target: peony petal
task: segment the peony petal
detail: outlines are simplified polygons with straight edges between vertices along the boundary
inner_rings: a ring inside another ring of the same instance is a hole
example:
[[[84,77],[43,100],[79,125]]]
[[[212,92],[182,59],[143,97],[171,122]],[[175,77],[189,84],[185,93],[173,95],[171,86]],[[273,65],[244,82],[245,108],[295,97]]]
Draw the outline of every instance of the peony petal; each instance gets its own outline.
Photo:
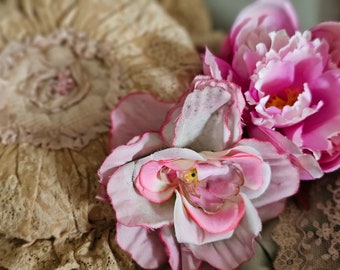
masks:
[[[339,96],[340,88],[340,69],[332,70],[326,72],[311,84],[310,88],[313,94],[313,99],[320,100],[325,104],[320,109],[317,114],[312,115],[305,120],[304,123],[303,133],[301,135],[303,142],[303,146],[314,151],[327,151],[331,149],[331,142],[329,139],[335,134],[339,133],[340,129],[340,98],[333,98]]]
[[[202,228],[195,222],[192,219],[188,214],[184,205],[183,204],[185,199],[176,191],[176,199],[174,211],[174,225],[175,229],[176,237],[179,243],[191,243],[199,245],[228,238],[232,235],[233,231],[231,230],[227,232],[219,233],[210,233]],[[230,226],[232,222],[228,221]]]
[[[340,28],[340,22],[330,21],[325,21],[327,22],[322,22],[311,28],[312,38],[315,39],[321,39],[325,41],[329,44],[329,50],[330,66],[334,65],[335,67],[339,67],[340,63],[340,34],[339,36]]]
[[[204,60],[203,65],[204,75],[206,75],[210,76],[214,79],[220,80],[229,78],[227,79],[231,81],[232,81],[233,73],[231,66],[228,63],[221,59],[213,55],[208,48],[206,48],[204,56]]]
[[[262,29],[266,30],[267,33],[278,30],[285,29],[289,35],[293,35],[298,28],[298,18],[296,13],[292,5],[289,0],[283,0],[279,1],[273,0],[259,0],[247,6],[240,11],[238,15],[234,22],[230,32],[230,39],[234,45],[240,33],[249,25],[253,25]],[[237,40],[237,44],[244,44],[247,43],[243,40]],[[236,46],[233,50],[237,50]]]
[[[252,139],[247,140],[242,140],[239,144],[245,144],[254,148],[262,155],[264,161],[268,162],[270,166],[271,172],[271,180],[269,185],[266,191],[260,196],[251,200],[255,207],[260,207],[276,202],[293,195],[297,192],[300,183],[299,174],[297,168],[293,166],[286,154],[279,154],[276,148],[271,144],[267,142],[263,142]]]
[[[111,141],[111,147],[113,148],[126,143],[135,136],[152,131],[159,131],[168,111],[173,105],[172,103],[168,103],[157,100],[154,96],[146,93],[132,93],[123,98],[118,104],[112,112],[111,115],[112,126],[111,131],[112,136]]]
[[[117,223],[116,228],[116,240],[120,247],[131,255],[132,258],[142,267],[146,269],[155,269],[159,267],[167,261],[167,255],[165,251],[165,248],[161,240],[158,236],[158,231],[147,230],[146,228],[142,227],[130,227]]]
[[[197,258],[207,262],[218,269],[236,269],[241,263],[250,259],[254,253],[254,239],[260,232],[262,228],[261,221],[256,210],[249,200],[243,195],[242,195],[246,210],[245,214],[242,220],[234,231],[233,236],[227,239],[201,245],[187,244],[188,247]]]
[[[114,172],[107,185],[107,193],[111,201],[111,203],[116,213],[116,219],[121,223],[128,226],[143,226],[151,228],[159,228],[165,225],[170,225],[173,221],[173,201],[169,200],[161,204],[150,202],[136,191],[134,186],[133,177],[135,166],[135,162],[131,162],[120,167]]]

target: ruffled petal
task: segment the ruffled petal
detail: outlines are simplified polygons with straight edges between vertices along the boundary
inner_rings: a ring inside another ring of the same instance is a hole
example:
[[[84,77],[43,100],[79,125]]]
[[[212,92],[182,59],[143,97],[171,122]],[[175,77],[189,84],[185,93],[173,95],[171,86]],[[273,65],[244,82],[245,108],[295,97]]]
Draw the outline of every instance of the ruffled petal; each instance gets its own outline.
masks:
[[[157,100],[154,96],[146,93],[132,93],[123,98],[111,113],[111,119],[112,123],[111,132],[112,136],[111,141],[111,147],[113,148],[126,143],[135,136],[152,131],[156,132],[159,131],[161,126],[165,119],[167,113],[173,104]]]
[[[269,185],[265,192],[258,197],[251,200],[255,207],[261,207],[276,202],[293,195],[297,192],[300,183],[299,174],[297,169],[290,161],[286,154],[279,154],[275,147],[271,144],[267,142],[263,142],[252,139],[247,140],[242,140],[239,144],[244,144],[252,147],[258,151],[266,162],[270,165],[271,173],[271,180]]]
[[[159,228],[165,225],[170,225],[173,221],[173,210],[174,204],[173,200],[168,200],[160,204],[151,202],[139,194],[134,187],[133,177],[135,166],[133,161],[118,168],[114,173],[110,179],[107,186],[107,193],[111,201],[111,203],[116,213],[116,219],[121,223],[128,226],[143,226],[151,228]]]
[[[232,236],[228,239],[200,245],[188,244],[188,247],[197,258],[207,262],[218,269],[234,269],[244,262],[250,259],[254,253],[254,239],[260,232],[262,228],[261,221],[256,210],[249,200],[244,196],[242,195],[246,207],[246,211],[244,217],[235,230]]]
[[[172,145],[178,147],[189,147],[197,151],[209,150],[216,151],[224,149],[227,144],[231,144],[239,139],[242,133],[241,124],[241,114],[245,105],[245,101],[239,88],[234,84],[223,81],[216,81],[207,76],[197,76],[194,80],[192,84],[193,91],[188,94],[182,106],[170,112],[162,129],[162,133],[166,141]]]
[[[293,164],[298,168],[299,172],[299,178],[304,180],[313,179],[321,177],[323,173],[318,163],[313,156],[308,154],[304,154],[294,143],[278,132],[267,128],[248,125],[248,132],[250,136],[259,140],[269,142],[274,145],[277,150],[279,154],[286,154]]]
[[[250,147],[245,147],[246,144],[240,145],[238,144],[230,150],[229,154],[226,158],[226,162],[230,162],[239,169],[244,181],[242,186],[243,192],[245,192],[249,198],[253,198],[263,193],[263,189],[266,189],[270,181],[270,170],[269,165],[265,162],[263,160],[259,153]]]
[[[202,209],[194,206],[189,203],[186,198],[182,197],[182,202],[188,215],[204,230],[211,233],[216,234],[220,234],[232,231],[236,228],[241,218],[243,217],[245,209],[242,199],[238,196],[226,200],[221,208],[218,212],[213,214],[207,213]]]
[[[340,131],[340,99],[334,97],[338,97],[340,93],[340,69],[327,71],[310,85],[311,90],[313,93],[313,98],[317,100],[321,100],[324,104],[317,114],[312,115],[304,121],[303,133],[300,135],[303,142],[303,146],[309,149],[317,151],[330,150],[331,148],[331,142],[329,139]]]
[[[142,196],[153,202],[157,203],[161,203],[171,198],[173,194],[176,187],[173,183],[170,182],[165,179],[160,179],[159,173],[164,165],[162,162],[153,161],[149,161],[141,167],[141,168],[135,182],[136,187]]]
[[[168,258],[169,266],[170,264],[172,270],[178,270],[182,269],[181,266],[181,247],[179,243],[177,242],[173,226],[165,226],[159,229],[159,235],[163,242],[166,248],[166,251],[168,255],[169,259]]]
[[[183,203],[185,199],[176,191],[176,199],[174,211],[174,224],[177,241],[180,243],[191,243],[199,245],[228,238],[232,235],[233,231],[232,230],[227,232],[221,233],[210,233],[199,226],[189,215]],[[230,226],[232,222],[228,221]]]
[[[238,36],[243,32],[251,32],[244,29],[248,28],[252,26],[263,29],[268,33],[274,31],[285,29],[289,35],[293,35],[299,27],[298,18],[293,6],[288,0],[283,0],[279,1],[273,0],[259,0],[245,7],[238,15],[234,22],[230,32],[230,38],[233,43],[242,44],[246,43]],[[237,50],[236,46],[233,50]]]
[[[117,223],[116,228],[116,240],[120,247],[131,255],[132,258],[142,267],[146,269],[155,269],[159,267],[167,261],[167,256],[164,245],[158,235],[158,231],[147,230],[146,228],[142,227],[130,227]]]
[[[114,149],[111,153],[105,160],[101,166],[98,172],[99,178],[100,183],[106,183],[113,172],[116,168],[126,163],[134,160],[149,154],[155,151],[166,147],[163,141],[161,136],[157,133],[146,133],[140,136],[136,136],[125,145],[122,145]]]
[[[311,28],[312,38],[315,39],[317,38],[325,40],[329,45],[329,55],[330,61],[329,66],[332,67],[339,67],[340,63],[340,34],[339,36],[340,30],[340,22],[332,21],[328,21],[318,24]]]
[[[231,66],[225,61],[219,58],[212,54],[208,48],[206,48],[204,56],[203,68],[204,74],[210,76],[215,79],[220,80],[229,78],[227,79],[231,81],[232,81],[233,74]]]

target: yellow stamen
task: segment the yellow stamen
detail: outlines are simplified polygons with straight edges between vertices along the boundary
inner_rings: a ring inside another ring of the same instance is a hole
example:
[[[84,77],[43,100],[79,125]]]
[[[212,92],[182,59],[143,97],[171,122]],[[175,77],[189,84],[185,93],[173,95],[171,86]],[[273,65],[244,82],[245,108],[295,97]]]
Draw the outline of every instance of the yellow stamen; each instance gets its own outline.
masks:
[[[184,172],[184,178],[187,182],[192,183],[195,185],[199,184],[198,183],[198,176],[197,169],[195,168],[188,170]]]
[[[266,106],[267,108],[273,106],[278,108],[282,110],[284,106],[288,105],[289,106],[293,106],[294,104],[297,100],[300,93],[301,92],[297,89],[293,90],[294,89],[287,88],[286,90],[285,88],[283,95],[280,96],[278,95],[271,97],[266,104]]]

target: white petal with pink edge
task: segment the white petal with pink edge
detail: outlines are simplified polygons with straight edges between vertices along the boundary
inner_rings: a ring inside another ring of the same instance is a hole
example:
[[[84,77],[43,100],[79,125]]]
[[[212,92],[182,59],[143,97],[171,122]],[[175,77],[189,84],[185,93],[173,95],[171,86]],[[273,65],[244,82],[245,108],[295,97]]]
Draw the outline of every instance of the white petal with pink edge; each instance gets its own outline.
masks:
[[[132,93],[123,98],[111,113],[111,120],[112,124],[111,131],[112,135],[111,142],[111,146],[113,148],[126,143],[135,136],[152,131],[159,131],[168,111],[174,104],[160,101],[150,94],[146,93]]]
[[[107,186],[107,193],[111,201],[111,203],[116,213],[116,219],[121,223],[128,226],[143,226],[155,229],[173,223],[173,210],[174,204],[173,200],[169,200],[160,204],[151,202],[138,193],[134,185],[134,181],[133,177],[135,166],[133,161],[118,168],[114,173],[110,179]]]
[[[131,255],[132,258],[142,267],[146,269],[155,269],[159,267],[167,261],[167,255],[165,249],[161,240],[158,235],[157,231],[148,230],[143,227],[130,227],[117,223],[116,226],[116,240],[120,247]]]

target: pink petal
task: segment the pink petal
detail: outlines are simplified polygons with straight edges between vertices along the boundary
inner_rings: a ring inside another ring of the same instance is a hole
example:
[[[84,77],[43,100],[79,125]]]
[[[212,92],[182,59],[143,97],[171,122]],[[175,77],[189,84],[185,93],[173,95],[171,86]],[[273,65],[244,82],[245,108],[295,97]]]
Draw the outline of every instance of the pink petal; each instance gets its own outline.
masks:
[[[149,200],[156,203],[161,203],[171,198],[175,190],[176,186],[169,182],[159,179],[159,173],[163,166],[162,162],[153,161],[149,161],[142,166],[138,175],[135,182],[137,188],[141,195],[142,195]]]
[[[192,253],[185,245],[181,245],[181,254],[182,260],[181,269],[185,269],[202,270],[216,270],[211,268],[206,267],[205,263],[195,257]]]
[[[335,65],[335,67],[339,67],[340,63],[340,34],[339,36],[340,28],[340,22],[331,21],[327,21],[319,24],[318,24],[311,29],[312,37],[314,39],[318,38],[323,40],[327,42],[329,46],[329,56],[331,61],[331,65]]]
[[[166,147],[161,137],[158,133],[146,133],[141,136],[135,137],[126,145],[122,145],[114,149],[111,153],[105,160],[99,169],[98,174],[100,179],[100,183],[104,183],[105,185],[109,178],[117,167],[122,165],[126,163],[139,158],[160,149]]]
[[[233,77],[232,70],[229,64],[223,60],[213,55],[208,48],[206,48],[204,57],[204,61],[203,65],[204,75],[206,75],[210,76],[215,79],[219,80],[226,79],[230,76]]]
[[[254,207],[248,199],[243,195],[246,211],[242,220],[234,231],[233,236],[227,239],[201,245],[187,244],[188,247],[197,258],[207,262],[218,269],[236,269],[241,263],[250,259],[254,253],[254,239],[260,232],[262,228],[261,221]]]
[[[300,183],[299,174],[297,168],[293,166],[286,154],[279,154],[275,147],[271,144],[267,142],[263,142],[252,139],[248,140],[243,140],[239,143],[255,148],[262,156],[264,160],[270,165],[271,171],[271,181],[266,191],[260,196],[251,200],[255,207],[260,207],[276,202],[293,195],[297,192]]]
[[[262,127],[248,126],[248,132],[250,136],[259,140],[263,141],[267,141],[274,145],[277,150],[279,154],[286,154],[293,164],[298,168],[299,172],[299,178],[304,180],[311,179],[319,178],[323,175],[322,170],[313,156],[305,154],[293,143],[281,134],[276,131]]]
[[[197,259],[185,245],[178,243],[173,228],[174,227],[167,226],[160,228],[160,236],[166,246],[167,253],[169,257],[169,264],[172,270],[189,269],[197,269],[204,270],[213,269],[205,267],[206,268],[202,268],[202,261]]]
[[[339,133],[340,129],[340,99],[333,97],[338,97],[340,93],[340,69],[332,70],[326,72],[311,84],[310,87],[313,94],[313,99],[321,100],[324,104],[317,113],[305,119],[304,124],[303,132],[301,135],[303,142],[303,146],[314,151],[318,151],[329,150],[331,147],[331,143],[329,139],[335,134]]]
[[[107,193],[111,201],[111,203],[116,213],[116,219],[121,223],[128,226],[143,226],[151,228],[159,228],[165,225],[170,225],[173,221],[173,207],[174,203],[172,199],[160,204],[151,202],[136,192],[134,185],[133,177],[135,166],[134,161],[118,168],[114,173],[110,179],[107,186]]]
[[[285,29],[289,35],[293,35],[298,28],[298,18],[294,9],[290,1],[286,0],[277,1],[275,0],[259,0],[245,7],[238,15],[232,27],[230,33],[230,37],[233,44],[237,37],[244,29],[248,25],[253,25],[256,27],[260,27],[268,32],[276,31],[278,30]],[[246,42],[243,40],[237,40],[237,44],[243,44]],[[234,48],[235,51],[238,48]]]
[[[205,230],[198,225],[189,215],[184,205],[184,198],[176,191],[176,199],[174,211],[174,223],[177,241],[180,243],[191,243],[199,245],[210,242],[217,241],[223,239],[228,238],[232,235],[233,231],[229,231],[221,233],[211,233]],[[233,226],[233,221],[227,220],[225,221],[229,224],[226,225],[230,227]],[[188,204],[188,202],[185,203]]]
[[[262,159],[257,152],[253,153],[253,149],[250,149],[246,147],[240,147],[236,146],[230,150],[231,152],[226,159],[227,162],[230,162],[241,169],[241,171],[244,181],[242,188],[250,191],[249,194],[246,190],[242,190],[251,198],[259,196],[258,195],[263,193],[263,188],[267,187],[270,180],[270,169],[268,165]]]
[[[148,230],[142,227],[130,227],[117,223],[116,228],[117,233],[116,236],[116,240],[120,247],[124,250],[129,253],[132,258],[142,267],[146,269],[155,269],[159,267],[167,261],[167,255],[165,251],[165,248],[161,240],[158,236],[158,232],[156,231]]]
[[[146,93],[132,93],[123,98],[112,112],[111,115],[112,126],[111,131],[112,136],[111,141],[111,147],[113,148],[126,143],[135,136],[152,131],[159,131],[167,113],[173,104],[160,101],[151,95]]]
[[[218,151],[223,149],[227,143],[231,144],[239,139],[242,133],[240,118],[245,104],[241,91],[236,85],[223,81],[217,81],[205,76],[197,76],[194,80],[192,84],[193,91],[188,94],[181,108],[178,107],[170,112],[162,129],[162,133],[166,141],[177,147],[189,147],[197,151],[208,150]]]
[[[166,247],[166,251],[168,255],[169,259],[168,258],[169,266],[170,264],[172,270],[180,270],[181,268],[181,248],[179,243],[177,242],[173,226],[164,226],[159,230],[160,236],[163,242]]]
[[[258,215],[260,216],[261,220],[263,223],[274,218],[278,217],[283,211],[285,207],[286,199],[284,199],[267,205],[262,206],[258,208],[257,209]]]
[[[324,172],[327,173],[332,172],[340,168],[340,156],[339,145],[335,146],[333,147],[335,147],[330,153],[325,151],[321,153],[321,155],[318,161]]]
[[[222,208],[219,212],[213,214],[209,214],[205,213],[202,209],[192,206],[183,196],[182,198],[183,204],[189,216],[204,230],[208,232],[218,234],[222,233],[229,232],[235,229],[243,215],[245,210],[244,205],[240,197],[236,197],[232,199],[226,200]]]

